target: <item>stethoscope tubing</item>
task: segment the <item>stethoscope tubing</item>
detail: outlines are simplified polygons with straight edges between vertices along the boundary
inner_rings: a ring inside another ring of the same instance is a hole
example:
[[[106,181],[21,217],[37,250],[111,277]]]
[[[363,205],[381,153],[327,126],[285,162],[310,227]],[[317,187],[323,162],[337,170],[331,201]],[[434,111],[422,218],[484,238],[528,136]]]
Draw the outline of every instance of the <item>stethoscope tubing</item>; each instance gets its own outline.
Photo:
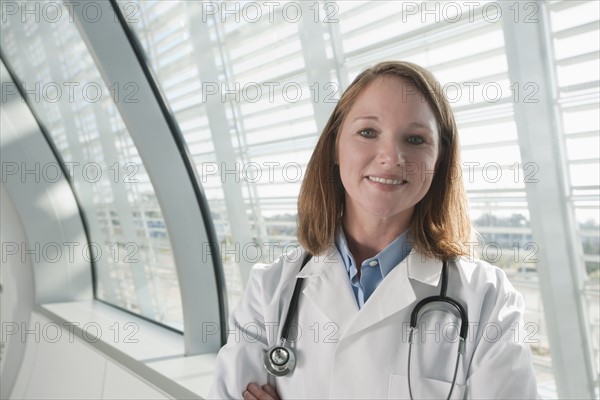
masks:
[[[418,315],[422,307],[430,303],[437,302],[443,302],[451,305],[456,309],[460,316],[461,323],[459,336],[465,342],[468,332],[468,317],[465,309],[459,302],[452,298],[447,296],[448,274],[448,261],[444,259],[442,267],[442,283],[439,295],[425,298],[418,302],[411,313],[410,324],[410,328],[416,328]]]
[[[431,296],[419,301],[411,313],[408,358],[408,383],[410,398],[413,399],[411,379],[411,364],[413,340],[418,320],[418,315],[423,306],[435,302],[443,302],[451,305],[458,312],[461,323],[459,337],[459,344],[452,382],[447,399],[451,397],[455,384],[461,355],[464,355],[465,345],[468,329],[468,317],[465,309],[458,301],[446,295],[448,283],[448,262],[444,259],[442,267],[442,283],[439,295]],[[296,361],[296,357],[292,348],[286,346],[288,339],[289,332],[293,319],[297,312],[298,304],[303,278],[297,278],[292,296],[280,338],[280,344],[269,349],[265,357],[264,365],[269,374],[276,377],[286,376],[292,373],[295,367]],[[301,271],[311,258],[311,254],[307,253],[302,262],[300,269]],[[275,361],[277,357],[281,357],[282,352],[287,358],[285,364],[280,361]]]
[[[419,301],[411,313],[409,344],[407,374],[410,399],[413,399],[411,376],[411,360],[414,335],[417,329],[416,328],[418,321],[418,315],[422,307],[428,304],[436,302],[443,302],[451,305],[455,308],[459,315],[461,326],[460,324],[459,343],[453,377],[447,399],[450,400],[455,384],[461,355],[464,355],[466,338],[468,333],[468,317],[466,311],[462,305],[454,299],[447,296],[448,274],[448,262],[444,259],[442,269],[442,283],[439,295],[431,296]]]
[[[292,321],[295,315],[297,310],[299,297],[303,280],[304,278],[298,277],[295,285],[293,294],[290,303],[282,331],[281,340],[287,341]],[[312,257],[311,253],[307,253],[303,260],[300,269],[300,272]]]

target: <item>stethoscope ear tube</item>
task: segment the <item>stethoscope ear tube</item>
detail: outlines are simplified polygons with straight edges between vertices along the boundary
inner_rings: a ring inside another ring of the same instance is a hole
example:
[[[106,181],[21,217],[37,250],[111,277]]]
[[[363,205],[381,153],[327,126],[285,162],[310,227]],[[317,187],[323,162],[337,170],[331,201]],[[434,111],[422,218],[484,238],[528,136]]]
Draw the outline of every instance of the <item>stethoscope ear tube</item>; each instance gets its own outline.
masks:
[[[462,339],[463,347],[467,337],[468,331],[468,316],[463,306],[452,298],[446,296],[446,292],[448,280],[448,262],[444,260],[442,270],[442,284],[440,292],[440,295],[427,297],[419,302],[412,311],[410,321],[410,327],[416,330],[418,315],[422,307],[433,302],[443,302],[452,305],[457,311],[460,316],[460,328],[459,337]]]
[[[297,278],[292,297],[288,310],[282,331],[281,338],[283,340],[288,340],[289,331],[292,321],[296,313],[298,301],[303,280],[303,278]],[[307,253],[301,265],[300,269],[301,271],[304,267],[312,257],[311,253]]]
[[[434,302],[443,302],[451,305],[459,312],[461,323],[459,337],[459,342],[453,377],[447,399],[450,399],[455,385],[460,359],[461,355],[464,355],[465,349],[465,344],[468,331],[468,316],[463,306],[455,300],[446,296],[448,280],[448,262],[445,260],[442,267],[442,282],[440,294],[436,296],[431,296],[422,300],[416,305],[411,314],[410,325],[409,347],[408,354],[408,372],[407,376],[408,380],[409,395],[411,400],[413,399],[411,379],[411,364],[412,348],[418,319],[418,315],[422,307],[427,304]]]

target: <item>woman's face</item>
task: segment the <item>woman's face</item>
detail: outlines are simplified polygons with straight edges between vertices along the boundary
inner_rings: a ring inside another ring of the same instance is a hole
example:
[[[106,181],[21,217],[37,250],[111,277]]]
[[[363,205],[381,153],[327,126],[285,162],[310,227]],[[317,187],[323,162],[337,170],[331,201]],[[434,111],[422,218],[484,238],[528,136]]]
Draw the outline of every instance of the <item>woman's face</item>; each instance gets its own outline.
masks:
[[[393,76],[384,75],[377,78],[367,86],[355,101],[344,120],[339,133],[337,151],[341,180],[345,190],[345,218],[358,219],[357,222],[371,221],[375,218],[384,223],[399,223],[406,230],[415,206],[425,195],[430,187],[439,153],[439,134],[435,116],[428,103],[415,87],[403,79]]]

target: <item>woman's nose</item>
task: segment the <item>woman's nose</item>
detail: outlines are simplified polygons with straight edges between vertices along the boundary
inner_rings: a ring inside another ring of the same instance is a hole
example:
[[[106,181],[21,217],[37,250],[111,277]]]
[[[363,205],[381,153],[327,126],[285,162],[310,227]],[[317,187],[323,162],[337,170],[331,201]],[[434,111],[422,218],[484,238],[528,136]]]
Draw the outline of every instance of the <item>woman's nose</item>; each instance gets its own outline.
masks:
[[[405,155],[403,150],[401,146],[395,141],[388,140],[380,141],[380,145],[378,149],[378,158],[379,162],[383,165],[387,165],[391,167],[399,166],[405,162]]]

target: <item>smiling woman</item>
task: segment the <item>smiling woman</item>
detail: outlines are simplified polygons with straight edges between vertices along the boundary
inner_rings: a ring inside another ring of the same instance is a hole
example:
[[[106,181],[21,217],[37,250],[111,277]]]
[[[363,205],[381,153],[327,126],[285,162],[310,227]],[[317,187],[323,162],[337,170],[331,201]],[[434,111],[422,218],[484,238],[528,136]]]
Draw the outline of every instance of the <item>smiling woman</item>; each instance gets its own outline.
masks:
[[[431,185],[432,175],[423,171],[434,171],[440,150],[440,141],[435,117],[429,105],[418,94],[410,93],[411,83],[396,77],[384,75],[375,79],[359,96],[342,124],[338,138],[337,149],[341,182],[345,190],[345,205],[343,219],[344,231],[348,240],[358,245],[351,246],[356,263],[361,264],[368,255],[361,256],[355,252],[364,246],[366,251],[380,251],[408,228],[416,204],[425,196]],[[387,236],[372,236],[369,232],[379,232]],[[368,243],[370,237],[374,242]]]
[[[275,399],[280,398],[412,398],[537,398],[536,385],[529,347],[512,330],[523,331],[523,300],[501,270],[483,261],[466,257],[471,230],[462,180],[453,175],[459,160],[458,134],[451,108],[432,75],[422,67],[406,62],[383,62],[359,74],[340,99],[322,133],[307,168],[298,203],[298,235],[302,248],[283,256],[273,264],[254,266],[244,296],[228,321],[233,330],[219,354],[211,398]]]
[[[353,186],[352,181],[344,182],[346,169],[357,167],[355,157],[364,160],[369,157],[377,157],[366,170],[356,172],[364,177],[366,172],[373,175],[370,180],[396,176],[409,184],[403,186],[402,203],[412,202],[416,216],[411,218],[413,210],[404,214],[405,222],[411,225],[411,235],[416,248],[430,256],[450,257],[469,254],[465,244],[470,241],[471,226],[467,210],[466,196],[460,175],[460,151],[456,124],[450,107],[437,81],[427,70],[411,63],[384,62],[360,73],[341,98],[320,138],[307,169],[298,204],[298,237],[303,246],[316,254],[322,252],[332,240],[342,215],[348,212],[344,207],[357,200],[345,195]],[[344,147],[354,142],[361,151],[356,152]],[[344,139],[355,134],[359,136],[353,142]],[[348,159],[352,166],[342,166],[342,159]],[[359,196],[364,203],[374,201],[368,197]],[[365,142],[371,140],[377,144],[367,146]],[[336,164],[339,155],[340,169]]]

